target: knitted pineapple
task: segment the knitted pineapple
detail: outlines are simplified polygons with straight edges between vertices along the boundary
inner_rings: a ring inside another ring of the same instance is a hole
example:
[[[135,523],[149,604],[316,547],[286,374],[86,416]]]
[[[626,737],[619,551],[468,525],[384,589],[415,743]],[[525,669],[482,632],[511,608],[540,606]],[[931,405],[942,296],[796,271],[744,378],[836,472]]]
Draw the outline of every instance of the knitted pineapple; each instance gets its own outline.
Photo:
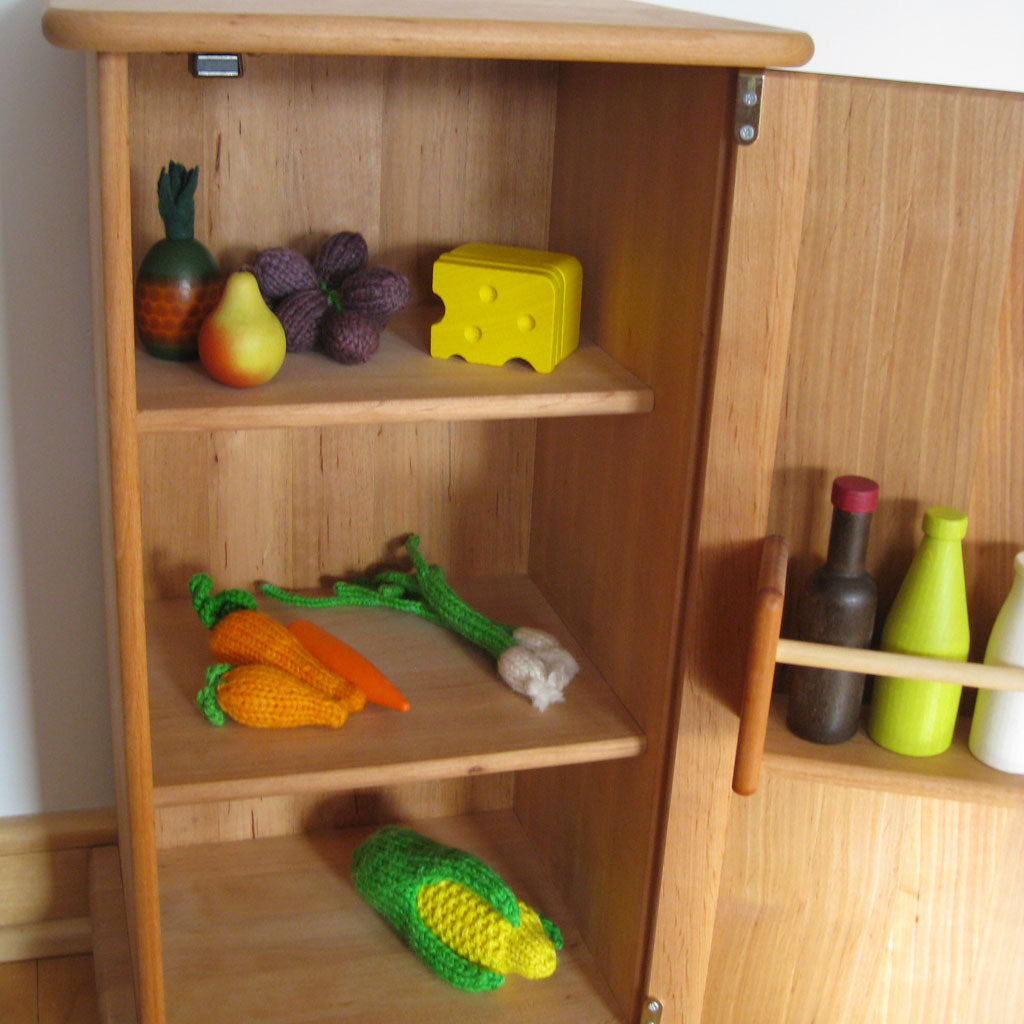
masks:
[[[410,947],[432,970],[455,987],[471,992],[498,988],[510,972],[533,980],[550,976],[556,968],[556,951],[564,945],[559,929],[516,898],[501,878],[481,860],[464,851],[441,845],[409,829],[386,825],[362,844],[353,854],[353,879],[357,890],[406,940]]]

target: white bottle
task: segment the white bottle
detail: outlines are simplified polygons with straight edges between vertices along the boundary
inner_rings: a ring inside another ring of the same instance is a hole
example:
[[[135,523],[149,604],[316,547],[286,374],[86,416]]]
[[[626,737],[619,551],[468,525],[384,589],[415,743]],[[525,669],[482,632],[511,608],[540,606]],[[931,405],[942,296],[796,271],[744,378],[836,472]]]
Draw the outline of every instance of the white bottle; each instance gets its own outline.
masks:
[[[1024,691],[1005,691],[979,690],[969,738],[969,748],[975,757],[994,768],[1009,773],[1024,774]],[[1024,551],[1016,555],[1014,562],[1015,577],[1010,591],[995,621],[987,646],[984,660],[986,664],[1024,666]]]

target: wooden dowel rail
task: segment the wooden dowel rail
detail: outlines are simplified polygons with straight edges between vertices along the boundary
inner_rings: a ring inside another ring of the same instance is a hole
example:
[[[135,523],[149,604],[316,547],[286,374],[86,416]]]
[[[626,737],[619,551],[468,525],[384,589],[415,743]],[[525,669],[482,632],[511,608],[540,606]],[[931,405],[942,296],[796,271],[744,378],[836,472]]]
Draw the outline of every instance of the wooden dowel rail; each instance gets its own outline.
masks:
[[[784,538],[769,535],[764,541],[761,562],[734,767],[733,790],[742,796],[756,792],[762,759],[776,664],[781,664],[857,672],[869,675],[926,680],[990,690],[1024,691],[1024,668],[953,661],[891,652],[845,647],[780,638],[788,549]]]
[[[776,662],[784,664],[860,672],[870,675],[928,680],[991,690],[1024,690],[1024,668],[953,661],[884,651],[842,647],[780,638],[777,643]]]

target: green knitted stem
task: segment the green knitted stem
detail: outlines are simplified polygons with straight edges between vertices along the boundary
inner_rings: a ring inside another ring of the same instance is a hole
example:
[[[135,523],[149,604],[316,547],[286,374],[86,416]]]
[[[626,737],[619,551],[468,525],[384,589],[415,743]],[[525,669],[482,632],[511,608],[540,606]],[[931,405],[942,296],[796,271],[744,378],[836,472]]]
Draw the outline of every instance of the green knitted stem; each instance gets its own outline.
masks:
[[[199,171],[198,167],[189,170],[182,165],[171,161],[166,169],[161,170],[158,181],[158,210],[165,227],[166,238],[173,240],[191,240],[194,236],[195,208],[194,197],[197,187]]]
[[[461,883],[486,901],[515,928],[520,924],[520,912],[515,896],[497,873],[468,852],[439,844],[409,829],[386,825],[354,851],[352,864],[353,880],[357,890],[406,940],[413,951],[434,971],[454,986],[471,992],[496,988],[503,983],[503,976],[474,964],[456,953],[438,939],[419,916],[416,899],[421,888],[444,881]]]
[[[392,571],[382,573],[370,580],[353,583],[337,582],[332,597],[311,598],[293,594],[266,583],[261,589],[264,594],[282,602],[302,607],[337,607],[342,606],[383,607],[412,613],[461,635],[496,658],[514,644],[514,627],[495,622],[474,609],[457,596],[447,583],[442,569],[438,566],[429,566],[420,554],[418,536],[410,535],[405,546],[416,570],[411,575]]]
[[[207,719],[214,725],[219,727],[224,725],[225,717],[217,699],[217,691],[224,675],[233,667],[222,663],[209,666],[206,672],[206,684],[197,694],[196,699],[199,707]]]
[[[443,570],[438,565],[428,566],[419,551],[419,536],[411,535],[406,542],[406,549],[415,567],[419,586],[424,599],[440,618],[445,626],[487,651],[496,659],[508,648],[514,645],[513,628],[493,621],[472,608],[458,597],[446,583]]]
[[[224,617],[233,611],[241,609],[257,610],[257,600],[245,590],[231,589],[222,591],[217,594],[212,594],[212,580],[206,573],[192,575],[188,586],[193,602],[193,606],[200,620],[207,628],[211,628]]]

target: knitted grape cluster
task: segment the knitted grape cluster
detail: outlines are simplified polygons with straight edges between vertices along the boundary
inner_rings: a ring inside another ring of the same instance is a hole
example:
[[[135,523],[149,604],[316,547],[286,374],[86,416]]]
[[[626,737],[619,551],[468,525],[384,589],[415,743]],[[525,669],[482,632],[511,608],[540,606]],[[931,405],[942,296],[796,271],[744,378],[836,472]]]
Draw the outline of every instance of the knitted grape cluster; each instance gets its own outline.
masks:
[[[262,295],[284,327],[288,352],[302,352],[317,348],[340,363],[355,364],[366,362],[377,351],[381,331],[388,319],[407,305],[410,295],[409,283],[403,275],[381,267],[369,267],[367,243],[358,232],[341,232],[328,239],[312,264],[295,250],[278,247],[261,251],[254,260],[252,268]]]

